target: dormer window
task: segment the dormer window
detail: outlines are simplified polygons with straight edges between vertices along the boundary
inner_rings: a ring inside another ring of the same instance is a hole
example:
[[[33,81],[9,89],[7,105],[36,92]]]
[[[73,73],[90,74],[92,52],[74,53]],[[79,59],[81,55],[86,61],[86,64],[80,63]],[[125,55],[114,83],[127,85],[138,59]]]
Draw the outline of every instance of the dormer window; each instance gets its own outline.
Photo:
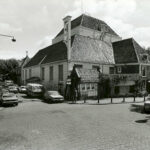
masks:
[[[148,54],[143,54],[142,57],[142,61],[146,62],[149,61],[148,56]]]

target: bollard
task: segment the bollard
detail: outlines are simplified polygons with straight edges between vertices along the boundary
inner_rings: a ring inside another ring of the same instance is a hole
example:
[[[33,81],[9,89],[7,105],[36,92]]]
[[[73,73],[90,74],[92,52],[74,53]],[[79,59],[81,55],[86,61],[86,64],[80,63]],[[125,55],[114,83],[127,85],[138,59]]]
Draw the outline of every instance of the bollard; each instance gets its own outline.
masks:
[[[113,98],[111,96],[111,103],[113,103]]]
[[[86,103],[86,96],[84,96],[84,103]]]
[[[145,101],[145,93],[144,95],[144,103]]]
[[[135,101],[135,94],[134,96],[134,103]]]
[[[99,96],[98,98],[98,105],[99,103]]]
[[[125,102],[125,96],[123,96],[123,102]]]

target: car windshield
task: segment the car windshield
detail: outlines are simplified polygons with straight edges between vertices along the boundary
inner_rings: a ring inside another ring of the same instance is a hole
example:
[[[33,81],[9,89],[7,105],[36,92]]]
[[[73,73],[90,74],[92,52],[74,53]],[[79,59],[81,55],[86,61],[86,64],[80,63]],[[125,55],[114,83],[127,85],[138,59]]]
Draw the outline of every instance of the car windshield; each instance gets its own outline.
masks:
[[[13,93],[11,93],[3,95],[4,98],[11,97],[15,96],[14,95]]]
[[[59,95],[58,91],[48,91],[48,94],[51,95]]]

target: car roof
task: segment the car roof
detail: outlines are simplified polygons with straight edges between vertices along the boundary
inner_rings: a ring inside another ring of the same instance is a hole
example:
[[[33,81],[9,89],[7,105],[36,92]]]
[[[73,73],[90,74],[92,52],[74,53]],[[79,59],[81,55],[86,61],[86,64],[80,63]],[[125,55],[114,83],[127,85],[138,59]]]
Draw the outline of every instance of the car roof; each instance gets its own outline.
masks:
[[[7,95],[5,96],[9,95],[13,95],[14,96],[16,94],[8,92],[7,93],[3,93],[3,96]]]

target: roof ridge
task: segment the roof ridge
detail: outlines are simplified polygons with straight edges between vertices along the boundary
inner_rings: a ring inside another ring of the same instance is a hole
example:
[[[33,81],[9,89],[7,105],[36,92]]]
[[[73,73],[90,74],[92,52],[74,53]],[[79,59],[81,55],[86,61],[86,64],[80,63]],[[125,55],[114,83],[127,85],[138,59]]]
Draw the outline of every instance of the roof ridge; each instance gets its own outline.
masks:
[[[98,18],[85,14],[83,14],[84,16],[92,18],[98,21],[102,21],[105,25],[106,23],[106,22]]]
[[[113,42],[111,43],[123,42],[121,41],[132,40],[133,38],[133,37],[129,37],[131,38],[122,39],[118,41]]]
[[[41,61],[40,60],[39,65],[42,64],[42,63],[45,59],[47,56],[46,54]]]

